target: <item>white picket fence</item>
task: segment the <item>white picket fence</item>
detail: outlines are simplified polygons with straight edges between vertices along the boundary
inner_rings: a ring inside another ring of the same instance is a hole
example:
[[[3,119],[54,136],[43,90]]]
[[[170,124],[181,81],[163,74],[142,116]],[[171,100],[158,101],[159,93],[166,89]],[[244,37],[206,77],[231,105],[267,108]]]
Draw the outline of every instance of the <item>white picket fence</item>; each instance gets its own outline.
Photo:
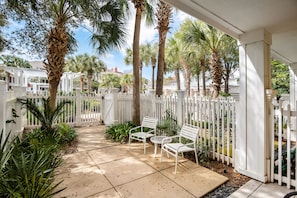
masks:
[[[291,107],[289,103],[284,101],[280,100],[280,102],[274,106],[274,120],[273,129],[274,133],[271,144],[272,146],[271,156],[272,156],[271,172],[272,178],[277,181],[279,185],[285,184],[289,189],[293,185],[297,191],[296,165],[297,160],[296,149],[296,124],[297,110],[291,110]],[[297,102],[296,105],[297,108]]]
[[[179,95],[165,96],[158,97],[148,94],[141,96],[141,118],[146,115],[157,117],[160,123],[166,117],[166,113],[170,112],[178,121],[179,125],[188,124],[199,126],[201,129],[198,141],[201,150],[208,151],[210,152],[212,158],[234,166],[234,162],[233,153],[235,145],[235,100],[232,98],[221,98],[215,99],[199,97],[183,97],[183,94]],[[115,123],[124,123],[132,120],[132,112],[133,108],[132,103],[132,94],[121,94],[115,93],[116,95],[117,101],[115,105],[117,117]]]

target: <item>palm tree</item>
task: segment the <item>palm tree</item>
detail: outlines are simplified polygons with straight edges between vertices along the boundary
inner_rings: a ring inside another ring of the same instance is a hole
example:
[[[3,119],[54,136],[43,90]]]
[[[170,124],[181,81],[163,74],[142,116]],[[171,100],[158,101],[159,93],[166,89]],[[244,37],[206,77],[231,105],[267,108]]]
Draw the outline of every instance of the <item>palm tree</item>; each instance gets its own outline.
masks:
[[[139,58],[139,78],[142,79],[142,75],[143,65],[147,66],[148,64],[149,66],[151,56],[150,53],[152,53],[148,50],[150,50],[150,44],[146,43],[148,44],[140,45]],[[133,63],[133,52],[131,48],[127,48],[126,51],[126,55],[124,59],[125,63],[128,65]],[[139,87],[141,91],[142,89],[142,82],[143,81],[139,80]]]
[[[88,93],[92,92],[91,91],[91,87],[93,75],[107,70],[105,69],[107,68],[104,62],[99,59],[95,56],[90,56],[86,61],[84,65],[84,66],[83,70],[86,71],[87,75],[88,83]]]
[[[159,43],[158,62],[157,78],[156,95],[161,96],[163,93],[163,81],[165,66],[165,44],[167,32],[169,31],[169,24],[171,19],[172,11],[172,7],[168,4],[161,0],[158,3],[156,16],[158,21],[157,30],[158,28],[159,36]]]
[[[101,81],[99,85],[100,87],[105,88],[119,88],[121,87],[120,82],[120,77],[118,75],[111,73],[106,73],[108,74],[103,74],[102,77]]]
[[[52,111],[54,111],[56,99],[57,90],[65,65],[65,55],[70,52],[74,45],[71,46],[74,40],[72,31],[70,31],[70,27],[76,28],[82,25],[86,21],[91,25],[93,34],[91,39],[98,52],[102,53],[113,47],[119,47],[124,41],[125,9],[122,8],[127,6],[127,1],[121,0],[104,0],[98,1],[90,0],[86,1],[74,0],[58,0],[54,1],[36,0],[31,0],[26,2],[15,0],[7,0],[1,5],[5,6],[6,15],[11,16],[18,16],[16,18],[21,21],[26,21],[25,26],[19,33],[21,40],[30,40],[35,46],[35,51],[42,51],[43,46],[47,46],[46,53],[46,59],[44,62],[48,76],[50,97],[50,106]],[[21,42],[25,44],[29,42]]]
[[[140,36],[140,27],[141,23],[142,15],[145,14],[146,22],[148,24],[152,24],[154,20],[153,19],[153,8],[151,4],[149,4],[155,2],[152,0],[132,0],[133,5],[134,4],[136,11],[135,21],[134,34],[132,50],[133,52],[133,78],[134,76],[133,83],[134,81],[133,88],[133,123],[136,125],[140,125],[140,82],[139,69],[140,65],[139,48],[140,42],[139,44]]]
[[[187,32],[185,32],[184,36],[184,40],[189,42],[192,43],[196,43],[196,45],[203,45],[201,46],[209,51],[206,52],[210,54],[210,56],[209,63],[212,80],[213,96],[214,98],[218,97],[220,92],[222,80],[223,72],[221,61],[220,51],[223,44],[224,38],[226,35],[220,31],[210,26],[203,22],[195,20],[196,21],[188,21],[191,25]]]
[[[129,92],[130,87],[134,86],[133,85],[133,75],[131,74],[124,74],[120,79],[121,89],[122,87],[122,92],[126,93]]]
[[[27,68],[31,68],[32,67],[28,61],[19,57],[10,55],[2,55],[1,57],[0,55],[0,60],[3,61],[3,64],[9,67]]]
[[[5,38],[3,37],[3,33],[1,29],[0,30],[0,51],[1,53],[6,46],[7,46],[7,42]],[[7,25],[7,21],[6,17],[2,12],[0,15],[0,28],[5,26]]]
[[[181,53],[180,46],[178,43],[176,38],[174,37],[172,37],[168,39],[166,48],[165,53],[166,71],[164,72],[169,72],[173,71],[176,79],[177,85],[177,90],[181,90],[180,79],[180,67],[181,69],[180,63]]]
[[[70,57],[66,59],[65,70],[66,71],[76,72],[80,72],[81,73],[80,80],[81,88],[80,86],[81,91],[84,91],[84,78],[83,69],[84,59],[84,55],[78,55],[75,57]]]
[[[92,92],[91,91],[91,87],[93,75],[101,72],[106,71],[106,67],[104,62],[99,59],[95,56],[94,55],[90,56],[88,54],[84,54],[82,55],[78,55],[75,57],[71,57],[66,60],[66,65],[65,70],[71,71],[74,72],[78,72],[82,73],[81,78],[81,90],[84,91],[84,80],[85,72],[88,80],[88,93]]]
[[[221,57],[222,55],[223,66],[224,70],[223,71],[224,91],[225,93],[229,93],[229,79],[232,72],[233,71],[235,71],[239,66],[239,57],[238,53],[239,53],[237,42],[236,40],[229,36],[225,36],[227,37],[224,37],[224,43],[222,46]]]

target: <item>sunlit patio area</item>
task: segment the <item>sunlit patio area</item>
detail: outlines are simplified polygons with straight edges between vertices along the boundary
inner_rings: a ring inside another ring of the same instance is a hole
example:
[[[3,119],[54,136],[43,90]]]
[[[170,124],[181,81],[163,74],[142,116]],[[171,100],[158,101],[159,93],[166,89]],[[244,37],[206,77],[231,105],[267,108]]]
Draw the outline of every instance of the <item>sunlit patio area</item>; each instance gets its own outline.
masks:
[[[143,154],[143,143],[133,143],[129,151],[128,144],[121,144],[112,142],[104,137],[105,126],[95,126],[93,127],[78,128],[78,139],[77,152],[72,154],[65,155],[63,164],[58,173],[57,181],[64,180],[60,187],[68,187],[55,197],[147,197],[202,197],[228,180],[228,178],[201,166],[197,166],[194,162],[186,159],[180,159],[176,175],[174,173],[174,157],[167,158],[164,154],[162,164],[159,159],[160,155],[159,149],[156,158],[154,158],[154,148],[152,144],[148,144],[146,155]]]

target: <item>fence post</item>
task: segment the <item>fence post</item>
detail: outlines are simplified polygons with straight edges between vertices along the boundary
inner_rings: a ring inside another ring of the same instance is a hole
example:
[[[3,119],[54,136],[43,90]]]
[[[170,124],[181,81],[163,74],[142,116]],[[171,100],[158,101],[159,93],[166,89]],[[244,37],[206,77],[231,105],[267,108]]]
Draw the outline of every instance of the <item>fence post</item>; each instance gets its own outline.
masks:
[[[240,160],[238,157],[240,153],[240,152],[238,149],[238,145],[237,145],[239,141],[238,140],[237,131],[239,131],[239,117],[241,116],[240,113],[240,94],[238,93],[231,93],[231,96],[234,98],[235,102],[235,112],[234,110],[235,116],[235,127],[233,127],[232,134],[232,153],[233,163],[234,161],[233,168],[234,166],[236,170],[240,168],[239,166],[240,164],[238,160]]]
[[[15,118],[15,122],[16,122],[15,127],[15,131],[17,134],[15,135],[20,135],[18,134],[22,133],[24,125],[23,120],[23,118],[22,105],[16,101],[15,107],[16,113],[19,117]],[[14,86],[14,95],[16,99],[21,97],[24,96],[25,96],[26,91],[25,89],[27,88],[20,86]]]
[[[118,119],[118,112],[119,114],[118,109],[118,89],[116,88],[112,88],[111,91],[113,103],[113,112],[112,110],[113,116],[113,124],[117,124],[119,120]]]
[[[80,89],[76,89],[76,105],[75,103],[76,107],[76,120],[75,124],[76,126],[81,125],[81,97],[82,99]]]
[[[7,85],[5,81],[0,81],[0,112],[1,112],[0,115],[0,130],[3,130],[3,140],[5,139],[7,134],[6,133],[6,104],[7,100],[6,96],[7,90]],[[1,139],[0,141],[2,141]]]
[[[183,90],[178,90],[177,93],[177,105],[176,109],[177,113],[176,111],[178,125],[181,126],[184,124],[184,118],[185,120],[184,111],[184,105],[185,91]]]

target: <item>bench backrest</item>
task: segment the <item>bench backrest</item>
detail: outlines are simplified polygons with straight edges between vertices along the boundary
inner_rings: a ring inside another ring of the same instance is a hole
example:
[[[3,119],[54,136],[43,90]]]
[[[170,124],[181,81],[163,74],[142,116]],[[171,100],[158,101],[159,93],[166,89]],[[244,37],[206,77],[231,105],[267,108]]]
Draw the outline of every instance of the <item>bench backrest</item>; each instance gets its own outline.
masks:
[[[196,142],[199,130],[200,129],[196,127],[186,126],[188,125],[183,125],[181,129],[180,134],[179,133],[180,137],[182,137],[188,139],[194,142]]]
[[[158,118],[150,117],[144,117],[141,125],[143,127],[150,128],[156,130],[157,125],[158,121]]]

